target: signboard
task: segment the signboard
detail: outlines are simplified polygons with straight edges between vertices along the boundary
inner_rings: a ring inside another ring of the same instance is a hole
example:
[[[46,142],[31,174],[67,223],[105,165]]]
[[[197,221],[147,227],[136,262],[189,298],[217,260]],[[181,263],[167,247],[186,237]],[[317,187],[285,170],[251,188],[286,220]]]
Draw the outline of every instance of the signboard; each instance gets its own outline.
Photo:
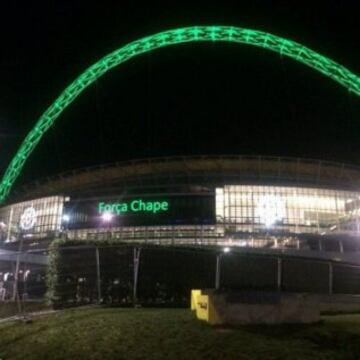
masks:
[[[64,207],[63,226],[69,229],[93,228],[102,227],[139,226],[175,225],[198,224],[215,224],[214,196],[210,194],[202,195],[161,195],[157,196],[100,198],[92,200],[75,200],[65,203]]]
[[[118,215],[125,214],[129,212],[137,213],[138,212],[150,212],[154,214],[161,212],[167,212],[169,209],[169,201],[148,201],[141,199],[136,199],[128,202],[98,202],[98,210],[99,214],[108,213],[116,214]]]

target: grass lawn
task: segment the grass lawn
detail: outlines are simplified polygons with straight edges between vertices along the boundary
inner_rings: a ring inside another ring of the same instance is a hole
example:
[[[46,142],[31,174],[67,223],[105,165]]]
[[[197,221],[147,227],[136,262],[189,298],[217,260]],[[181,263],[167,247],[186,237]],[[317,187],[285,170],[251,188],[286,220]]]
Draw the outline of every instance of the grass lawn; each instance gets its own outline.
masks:
[[[360,359],[360,315],[341,315],[324,317],[322,323],[310,326],[278,326],[272,327],[250,326],[233,329],[213,328],[206,324],[195,319],[190,310],[178,309],[146,309],[96,308],[69,310],[35,319],[31,324],[19,323],[11,323],[0,325],[0,360],[13,359],[88,359],[187,359],[264,359]]]

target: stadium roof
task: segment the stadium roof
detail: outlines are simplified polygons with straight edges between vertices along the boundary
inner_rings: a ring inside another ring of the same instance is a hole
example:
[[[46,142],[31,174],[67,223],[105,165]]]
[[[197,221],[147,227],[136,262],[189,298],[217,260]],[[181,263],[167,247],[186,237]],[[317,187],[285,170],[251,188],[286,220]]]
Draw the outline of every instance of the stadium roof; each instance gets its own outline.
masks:
[[[138,189],[184,185],[188,186],[193,185],[206,186],[228,184],[259,184],[334,188],[345,190],[360,190],[360,167],[340,163],[317,160],[297,158],[257,156],[238,156],[227,155],[223,156],[210,156],[170,157],[143,159],[109,164],[83,168],[59,174],[55,176],[39,180],[22,187],[12,194],[8,202],[12,202],[52,195],[91,196],[104,192],[113,193],[122,189]]]

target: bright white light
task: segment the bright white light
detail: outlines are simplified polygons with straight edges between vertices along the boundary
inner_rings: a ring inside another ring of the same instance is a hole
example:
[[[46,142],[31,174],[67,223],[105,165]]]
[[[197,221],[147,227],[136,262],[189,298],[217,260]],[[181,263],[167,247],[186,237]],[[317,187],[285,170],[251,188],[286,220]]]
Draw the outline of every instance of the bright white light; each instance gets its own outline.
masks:
[[[31,207],[26,208],[20,218],[20,228],[23,230],[29,230],[33,228],[36,222],[37,217],[37,213],[34,207],[33,206],[29,206]]]
[[[110,222],[112,220],[113,216],[113,214],[108,212],[104,212],[102,215],[102,220],[108,222]]]
[[[225,247],[224,249],[223,247],[223,252],[226,253],[230,252],[230,248],[229,247]]]
[[[273,195],[265,195],[259,199],[257,206],[257,214],[260,218],[260,221],[265,224],[266,227],[270,227],[278,221],[281,221],[285,216],[285,205],[283,200]]]
[[[64,222],[69,222],[70,220],[70,215],[66,214],[64,214],[62,218]]]
[[[8,272],[4,274],[4,281],[7,281],[9,276],[12,275],[10,272]]]
[[[25,281],[27,279],[30,273],[30,270],[26,270],[24,275]]]

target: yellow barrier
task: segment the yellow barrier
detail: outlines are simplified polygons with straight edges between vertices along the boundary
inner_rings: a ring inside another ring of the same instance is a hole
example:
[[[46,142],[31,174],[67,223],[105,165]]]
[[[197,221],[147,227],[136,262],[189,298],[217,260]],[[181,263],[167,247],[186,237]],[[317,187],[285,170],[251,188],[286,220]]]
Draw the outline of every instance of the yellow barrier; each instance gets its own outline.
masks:
[[[191,293],[191,310],[195,311],[197,306],[196,303],[197,305],[197,297],[202,294],[201,290],[192,290]]]
[[[203,320],[212,324],[217,324],[219,321],[219,317],[211,300],[212,297],[206,294],[202,294],[202,290],[191,290],[191,310],[195,311],[196,316],[199,320]]]

